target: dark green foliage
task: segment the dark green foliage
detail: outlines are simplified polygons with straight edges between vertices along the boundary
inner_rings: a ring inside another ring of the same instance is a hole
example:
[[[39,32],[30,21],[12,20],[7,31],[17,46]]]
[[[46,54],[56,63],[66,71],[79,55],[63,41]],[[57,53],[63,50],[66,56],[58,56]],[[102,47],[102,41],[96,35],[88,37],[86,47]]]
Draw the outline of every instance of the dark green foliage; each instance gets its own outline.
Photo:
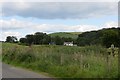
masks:
[[[119,39],[120,35],[119,37],[118,32],[117,30],[106,30],[105,32],[104,30],[103,37],[103,45],[107,47],[108,47],[112,46],[110,45],[113,44],[118,47],[119,45],[120,40]]]
[[[7,36],[6,41],[7,42],[13,43],[17,43],[17,38],[14,36]]]
[[[30,63],[35,61],[36,59],[35,55],[29,51],[30,52],[22,53],[17,55],[17,58],[19,62],[23,62]]]
[[[46,40],[47,36],[46,38],[47,34],[46,33],[36,32],[34,35],[34,44],[42,44],[46,42]]]
[[[104,29],[96,31],[85,32],[79,35],[78,36],[77,41],[77,45],[80,46],[91,45],[95,45],[99,44],[105,46],[106,47],[110,47],[111,44],[114,44],[117,48],[120,44],[120,36],[118,32],[120,32],[120,29],[118,28],[107,28],[109,29]]]
[[[49,44],[51,41],[51,37],[47,35],[46,34],[42,40],[42,44]]]
[[[20,38],[19,42],[20,41],[22,43],[26,43],[27,41],[27,39],[25,38]]]
[[[78,36],[79,33],[80,35],[80,32],[56,32],[58,33],[53,33],[49,34],[52,38],[51,42],[52,41],[53,42],[57,42],[59,41],[55,41],[57,40],[55,39],[59,37],[60,41],[60,43],[58,43],[58,44],[63,45],[64,42],[72,42],[72,40],[74,44],[77,44],[77,41],[76,40]],[[57,44],[56,44],[56,45],[57,45]]]
[[[118,29],[118,35],[120,36],[120,26]],[[118,45],[120,49],[120,37],[117,37],[119,38],[119,42]]]
[[[90,31],[92,32],[87,32],[83,33],[78,36],[77,43],[79,46],[92,45],[100,44],[101,41],[99,40],[101,40],[99,35],[98,31]]]
[[[33,44],[34,42],[34,35],[26,35],[26,41],[28,44],[29,45]]]
[[[12,61],[16,61],[20,63],[21,62],[29,63],[34,62],[37,58],[33,52],[32,48],[29,47],[24,49],[27,49],[25,51],[21,51],[24,50],[19,47],[18,49],[18,46],[13,46],[15,47],[9,48],[8,52],[4,52],[2,56],[3,61],[6,60],[8,60],[12,62]],[[6,51],[7,51],[7,50],[6,49]]]
[[[25,43],[29,45],[29,46],[33,44],[39,45],[40,44],[49,44],[50,40],[51,42],[51,37],[49,36],[45,33],[40,32],[36,32],[33,36],[33,34],[29,34],[24,37],[26,38],[20,38],[20,40],[18,40],[22,43]]]
[[[34,35],[30,34],[32,35],[29,34],[28,36],[27,34],[25,38],[20,38],[19,42],[20,40],[20,43],[24,44],[28,44],[29,46],[33,44],[40,45],[47,44],[45,45],[49,44],[52,44],[53,43],[57,45],[63,45],[64,42],[72,42],[72,41],[76,42],[76,39],[74,39],[70,37],[62,37],[58,36],[52,37],[48,35],[45,33],[40,32],[36,32]]]
[[[64,42],[61,37],[57,36],[53,38],[54,41],[56,45],[63,45]]]

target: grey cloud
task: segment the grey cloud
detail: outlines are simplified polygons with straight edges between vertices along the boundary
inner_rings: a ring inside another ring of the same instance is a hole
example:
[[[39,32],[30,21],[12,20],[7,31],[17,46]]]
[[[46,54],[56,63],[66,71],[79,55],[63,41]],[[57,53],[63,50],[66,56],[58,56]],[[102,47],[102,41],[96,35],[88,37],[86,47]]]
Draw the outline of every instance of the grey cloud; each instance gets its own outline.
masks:
[[[33,17],[43,19],[81,19],[85,18],[96,17],[110,15],[116,15],[117,13],[117,3],[109,2],[98,2],[100,3],[96,2],[76,2],[78,3],[74,2],[20,2],[22,3],[14,2],[4,2],[2,8],[4,16],[14,16],[29,17]]]

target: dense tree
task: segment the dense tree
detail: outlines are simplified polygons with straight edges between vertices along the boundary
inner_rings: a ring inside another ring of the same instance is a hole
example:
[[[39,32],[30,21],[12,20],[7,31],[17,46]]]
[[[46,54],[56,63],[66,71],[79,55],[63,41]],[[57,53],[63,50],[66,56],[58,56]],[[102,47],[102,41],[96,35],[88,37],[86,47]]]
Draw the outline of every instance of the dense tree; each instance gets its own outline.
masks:
[[[33,44],[39,45],[40,44],[49,44],[51,40],[51,37],[49,36],[45,33],[40,32],[36,32],[34,35],[30,34],[26,35],[26,37],[24,38],[20,38],[19,42],[20,41],[22,43],[26,43],[30,45]]]
[[[77,38],[77,45],[80,46],[84,46],[88,44],[87,40],[84,38],[81,37]]]
[[[119,42],[119,36],[118,31],[110,30],[108,30],[104,32],[103,37],[103,45],[107,47],[108,47],[112,46],[110,45],[113,44],[118,47],[119,45],[120,40]]]
[[[57,36],[55,37],[53,38],[55,39],[53,39],[56,45],[63,45],[64,42],[61,37]]]
[[[22,43],[26,43],[27,41],[27,39],[25,38],[20,38],[19,42],[20,41]]]
[[[118,42],[119,49],[120,51],[120,27],[118,28],[118,32],[119,38],[118,36],[119,40],[119,44]]]
[[[44,38],[42,40],[42,44],[49,44],[51,41],[51,37],[47,35],[44,35]]]
[[[7,36],[6,41],[7,42],[16,43],[17,42],[17,38],[14,36]]]
[[[97,31],[92,31],[90,32],[85,32],[79,35],[78,36],[77,41],[77,45],[81,46],[90,45],[97,44],[97,42],[93,40],[97,39],[98,35],[97,37]]]
[[[29,46],[34,43],[34,36],[32,35],[26,35],[26,41]]]
[[[34,43],[37,44],[42,44],[43,43],[42,39],[44,38],[44,35],[47,35],[45,33],[37,32],[34,34]]]
[[[95,45],[99,44],[105,46],[106,47],[110,47],[111,44],[114,44],[117,48],[120,44],[120,34],[119,36],[120,29],[118,28],[106,28],[108,29],[103,29],[96,31],[85,32],[79,35],[78,36],[77,41],[77,45],[80,46],[91,45]]]
[[[34,35],[34,43],[37,44],[49,44],[49,43],[51,39],[52,38],[45,33],[40,32],[36,32]]]

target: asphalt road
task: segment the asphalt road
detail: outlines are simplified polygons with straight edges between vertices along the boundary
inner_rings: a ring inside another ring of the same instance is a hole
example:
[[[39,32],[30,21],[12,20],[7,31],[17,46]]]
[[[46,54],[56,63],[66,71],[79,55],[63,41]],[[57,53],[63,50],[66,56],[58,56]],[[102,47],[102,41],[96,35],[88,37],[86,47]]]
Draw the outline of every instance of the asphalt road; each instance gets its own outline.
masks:
[[[27,69],[18,68],[11,66],[7,64],[2,63],[2,78],[50,78],[46,76],[41,74],[30,71],[26,70]],[[1,62],[0,65],[1,67]]]

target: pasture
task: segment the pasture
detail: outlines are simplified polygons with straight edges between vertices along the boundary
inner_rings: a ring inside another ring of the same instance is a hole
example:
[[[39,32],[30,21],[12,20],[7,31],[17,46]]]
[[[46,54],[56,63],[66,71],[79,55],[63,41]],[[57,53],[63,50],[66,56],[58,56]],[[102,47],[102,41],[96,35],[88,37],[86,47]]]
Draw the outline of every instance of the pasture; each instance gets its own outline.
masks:
[[[83,47],[73,46],[66,46],[48,45],[32,45],[32,47],[26,46],[10,43],[3,43],[2,46],[2,61],[8,64],[12,64],[13,65],[22,67],[30,69],[34,71],[41,72],[45,72],[56,77],[65,78],[117,78],[118,76],[118,57],[116,56],[114,57],[110,55],[108,55],[107,50],[107,49],[99,45],[95,46],[87,46]],[[117,50],[116,53],[118,52]]]

